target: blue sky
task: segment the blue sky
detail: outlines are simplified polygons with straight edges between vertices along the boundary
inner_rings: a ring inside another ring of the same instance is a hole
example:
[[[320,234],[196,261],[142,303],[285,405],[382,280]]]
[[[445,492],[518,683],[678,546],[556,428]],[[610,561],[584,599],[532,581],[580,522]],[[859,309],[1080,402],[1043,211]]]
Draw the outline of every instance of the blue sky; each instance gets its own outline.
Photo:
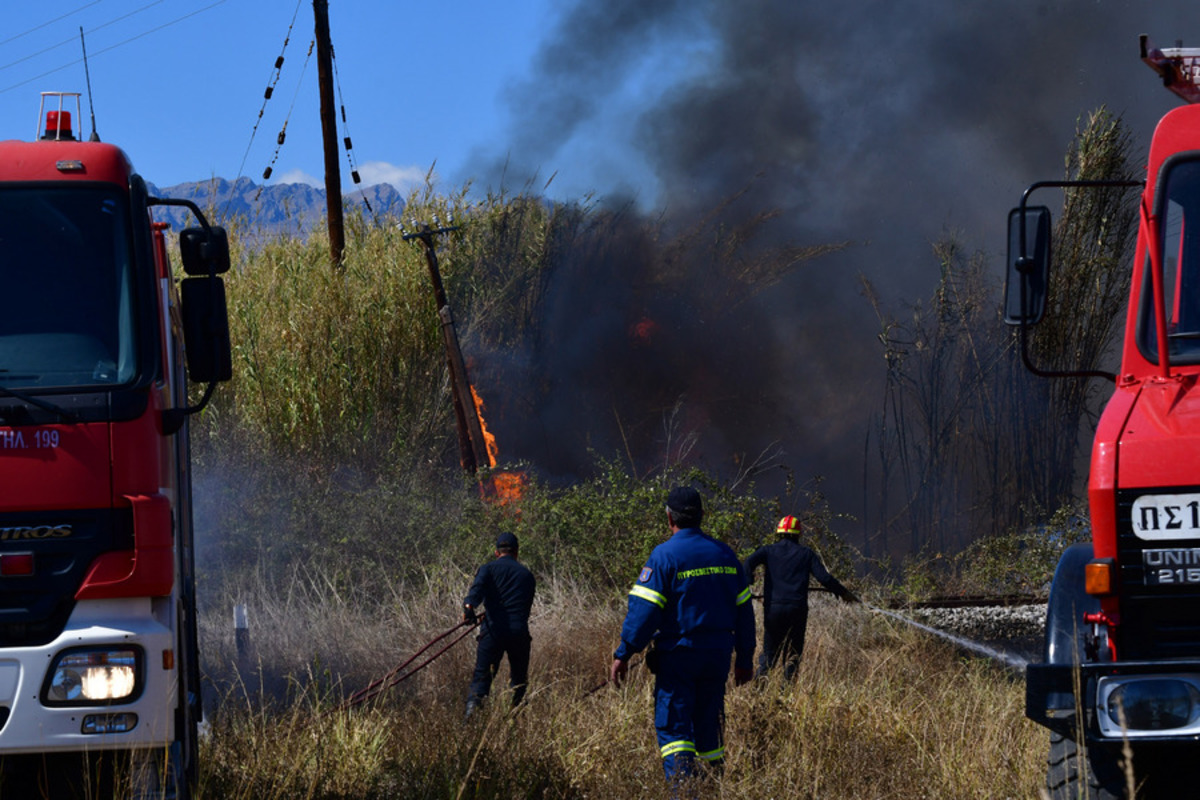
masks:
[[[287,137],[273,169],[272,182],[297,180],[323,186],[323,163],[315,55],[304,65],[315,22],[311,0],[70,0],[64,3],[6,3],[0,42],[0,139],[28,139],[34,135],[40,90],[83,92],[84,135],[90,130],[79,27],[85,33],[97,130],[103,140],[121,145],[145,178],[161,186],[216,176],[232,179],[240,174],[258,182],[275,153],[278,133],[287,117]],[[543,33],[554,24],[555,4],[549,0],[501,3],[466,0],[452,4],[397,2],[393,0],[330,0],[330,15],[337,70],[356,162],[365,183],[391,182],[403,189],[421,180],[433,164],[443,189],[457,187],[472,177],[467,166],[474,155],[502,153],[508,114],[505,93],[526,76]],[[545,164],[559,191],[577,195],[594,189],[594,178],[560,164]],[[254,133],[263,97],[293,19],[294,23],[279,80]],[[343,184],[349,186],[349,164],[341,150]]]
[[[873,224],[870,239],[885,248],[882,223],[921,246],[945,227],[983,231],[998,244],[1003,210],[1030,181],[1057,173],[1079,115],[1101,104],[1127,116],[1132,129],[1143,141],[1157,116],[1176,103],[1135,58],[1138,32],[1164,44],[1179,36],[1195,44],[1192,4],[1183,0],[1045,0],[1008,5],[920,0],[856,0],[852,5],[769,0],[648,0],[416,3],[399,0],[330,0],[330,20],[340,86],[356,163],[365,183],[389,182],[406,191],[434,165],[438,189],[491,188],[507,162],[506,188],[543,187],[554,199],[632,195],[643,208],[713,204],[758,174],[761,199],[804,221],[808,239],[861,238],[864,219]],[[87,91],[78,32],[85,31],[98,133],[126,149],[141,174],[160,187],[213,177],[262,179],[286,117],[287,134],[270,179],[324,185],[315,57],[304,66],[313,28],[312,0],[65,0],[59,3],[7,2],[0,34],[0,138],[32,138],[40,90]],[[294,19],[285,62],[271,100],[263,107],[263,94]],[[347,155],[341,150],[343,186],[351,189]]]

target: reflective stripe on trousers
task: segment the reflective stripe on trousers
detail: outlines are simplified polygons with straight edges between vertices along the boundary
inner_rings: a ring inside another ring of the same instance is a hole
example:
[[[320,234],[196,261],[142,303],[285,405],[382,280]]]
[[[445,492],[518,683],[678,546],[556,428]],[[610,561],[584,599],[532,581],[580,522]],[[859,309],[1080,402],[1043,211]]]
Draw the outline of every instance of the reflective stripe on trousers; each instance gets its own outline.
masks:
[[[723,758],[723,708],[725,687],[731,660],[731,651],[726,649],[710,650],[685,648],[660,651],[655,687],[655,724],[665,773],[668,779],[694,774],[694,762],[698,758],[715,765]]]

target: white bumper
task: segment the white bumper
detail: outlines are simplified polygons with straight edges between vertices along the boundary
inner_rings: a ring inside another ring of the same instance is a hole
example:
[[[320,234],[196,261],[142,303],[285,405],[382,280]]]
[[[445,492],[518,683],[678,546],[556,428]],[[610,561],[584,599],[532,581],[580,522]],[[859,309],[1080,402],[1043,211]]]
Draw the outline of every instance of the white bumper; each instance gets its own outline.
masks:
[[[9,715],[0,732],[0,753],[19,753],[121,749],[160,746],[171,742],[174,735],[174,711],[177,705],[177,670],[174,665],[175,634],[154,617],[150,598],[128,599],[79,601],[63,633],[48,645],[24,648],[0,648],[0,707],[9,709]],[[140,646],[143,656],[139,679],[141,689],[133,702],[91,706],[52,707],[42,704],[43,687],[56,656],[66,649],[131,645]],[[84,720],[91,715],[136,714],[137,723],[130,731],[119,733],[82,733]],[[164,651],[171,651],[170,668],[164,668]]]

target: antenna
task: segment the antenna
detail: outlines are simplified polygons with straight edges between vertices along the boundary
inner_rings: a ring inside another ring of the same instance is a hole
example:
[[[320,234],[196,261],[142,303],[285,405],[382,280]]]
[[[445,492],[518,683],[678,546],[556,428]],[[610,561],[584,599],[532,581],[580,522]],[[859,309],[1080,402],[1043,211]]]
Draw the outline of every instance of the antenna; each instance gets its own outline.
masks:
[[[83,52],[83,61],[85,69],[85,77],[89,102],[89,109],[91,120],[91,127],[92,131],[88,141],[96,142],[100,141],[96,128],[93,99],[90,83],[90,73],[87,58],[83,27],[80,26],[81,47]]]

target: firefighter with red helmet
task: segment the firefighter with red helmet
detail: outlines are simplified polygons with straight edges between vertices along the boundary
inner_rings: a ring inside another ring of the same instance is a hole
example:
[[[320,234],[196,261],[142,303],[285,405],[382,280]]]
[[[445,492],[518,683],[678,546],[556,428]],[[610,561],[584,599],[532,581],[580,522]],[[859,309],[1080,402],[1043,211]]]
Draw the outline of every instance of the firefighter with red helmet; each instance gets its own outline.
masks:
[[[800,543],[802,524],[798,517],[789,515],[782,518],[777,525],[778,541],[758,548],[745,560],[744,569],[749,581],[754,582],[755,570],[760,566],[765,567],[763,594],[764,634],[757,675],[762,676],[783,658],[785,663],[785,677],[792,678],[797,668],[804,648],[808,614],[808,596],[810,575],[818,580],[825,588],[845,602],[858,602],[858,598],[829,573],[818,554]]]
[[[619,685],[627,673],[629,657],[654,643],[645,661],[655,674],[655,724],[665,775],[672,784],[697,774],[697,762],[719,770],[724,758],[723,731],[724,692],[733,657],[735,682],[739,685],[751,680],[755,642],[754,616],[748,584],[737,556],[729,546],[705,534],[700,528],[703,512],[700,494],[692,487],[677,487],[667,495],[667,521],[673,536],[653,550],[628,596],[628,609],[610,671],[611,682]]]

